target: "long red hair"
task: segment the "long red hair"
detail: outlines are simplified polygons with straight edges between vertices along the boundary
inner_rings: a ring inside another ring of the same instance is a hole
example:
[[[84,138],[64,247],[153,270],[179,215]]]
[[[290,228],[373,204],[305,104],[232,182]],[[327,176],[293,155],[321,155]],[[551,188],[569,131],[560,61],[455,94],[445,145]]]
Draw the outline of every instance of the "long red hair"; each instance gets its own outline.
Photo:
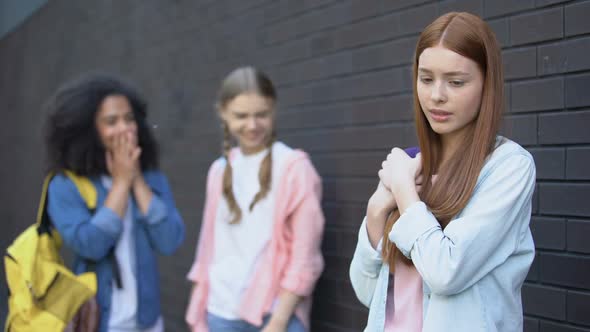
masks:
[[[465,12],[450,12],[438,18],[423,30],[417,43],[413,64],[413,94],[416,131],[422,156],[422,168],[423,184],[420,197],[437,219],[443,229],[467,204],[471,197],[480,172],[488,156],[494,149],[497,134],[501,125],[501,121],[504,108],[503,79],[503,69],[501,61],[501,50],[493,32],[487,24],[479,17]],[[419,57],[425,49],[440,45],[476,62],[484,77],[480,110],[474,121],[469,123],[460,148],[445,164],[441,164],[442,150],[441,137],[430,126],[423,112],[418,98],[417,89]],[[389,263],[390,268],[393,273],[396,254],[401,254],[387,236],[400,215],[395,209],[386,221],[382,254],[384,261]],[[437,174],[436,183],[432,183],[433,174]],[[411,261],[402,256],[405,263],[411,264]]]

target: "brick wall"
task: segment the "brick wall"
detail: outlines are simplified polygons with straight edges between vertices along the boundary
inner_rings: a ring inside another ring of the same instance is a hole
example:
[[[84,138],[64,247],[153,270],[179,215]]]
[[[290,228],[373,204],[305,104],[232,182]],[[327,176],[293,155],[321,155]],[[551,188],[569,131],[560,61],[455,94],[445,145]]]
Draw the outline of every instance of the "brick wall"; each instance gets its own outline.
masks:
[[[526,331],[590,332],[590,134],[590,120],[590,1],[509,0],[357,0],[339,1],[327,0],[77,1],[53,0],[17,29],[0,40],[0,140],[1,152],[0,175],[1,219],[4,225],[0,243],[4,248],[34,217],[43,170],[42,103],[59,84],[87,70],[104,70],[120,73],[134,80],[150,99],[150,117],[163,150],[163,168],[169,175],[178,205],[187,223],[187,240],[175,257],[161,260],[164,309],[169,331],[184,331],[183,316],[190,285],[183,279],[192,261],[199,228],[206,171],[211,161],[219,155],[219,126],[212,108],[215,91],[222,76],[239,64],[253,64],[266,70],[277,84],[280,96],[279,135],[288,144],[308,150],[323,179],[327,226],[323,248],[327,265],[317,289],[313,317],[313,331],[361,331],[368,311],[357,302],[348,280],[348,268],[367,200],[376,183],[375,174],[388,148],[416,144],[412,123],[410,61],[418,33],[438,15],[451,10],[466,10],[483,16],[495,30],[503,48],[506,76],[507,114],[504,132],[528,149],[536,158],[538,178],[532,224],[538,254],[523,291]]]

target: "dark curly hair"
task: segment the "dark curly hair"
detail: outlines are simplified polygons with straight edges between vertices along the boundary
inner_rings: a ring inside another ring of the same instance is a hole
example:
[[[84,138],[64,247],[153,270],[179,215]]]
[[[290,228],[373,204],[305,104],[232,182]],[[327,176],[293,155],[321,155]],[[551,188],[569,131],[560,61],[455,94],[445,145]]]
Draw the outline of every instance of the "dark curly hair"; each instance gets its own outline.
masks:
[[[126,97],[131,105],[138,128],[138,143],[142,150],[140,161],[142,170],[158,168],[158,147],[146,121],[147,104],[143,98],[133,86],[119,78],[111,75],[92,73],[65,84],[49,99],[45,107],[48,116],[45,126],[45,138],[48,166],[49,171],[59,172],[65,168],[85,176],[95,176],[103,174],[108,174],[105,157],[105,149],[99,137],[95,123],[96,113],[104,99],[109,96],[117,95]]]

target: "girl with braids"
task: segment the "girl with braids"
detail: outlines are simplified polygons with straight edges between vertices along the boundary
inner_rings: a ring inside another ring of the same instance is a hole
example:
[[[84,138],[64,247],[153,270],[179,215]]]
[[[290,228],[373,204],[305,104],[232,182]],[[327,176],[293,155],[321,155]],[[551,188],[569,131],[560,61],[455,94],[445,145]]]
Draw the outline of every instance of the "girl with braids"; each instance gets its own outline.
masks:
[[[523,331],[521,288],[534,257],[534,244],[529,227],[532,197],[535,184],[535,167],[531,154],[514,142],[497,135],[504,106],[503,81],[500,48],[490,27],[478,17],[467,13],[448,13],[435,20],[420,35],[415,52],[413,71],[415,123],[421,154],[411,157],[416,151],[406,151],[396,148],[391,151],[378,173],[380,181],[367,206],[367,214],[361,226],[356,250],[350,268],[351,282],[359,300],[370,309],[366,331]]]
[[[208,174],[204,214],[195,261],[188,275],[194,285],[186,315],[186,319],[192,331],[242,331],[308,331],[312,290],[324,266],[321,248],[324,219],[321,208],[321,184],[319,176],[304,152],[292,149],[276,140],[274,124],[277,93],[268,77],[252,67],[242,67],[231,72],[222,83],[216,107],[221,120],[224,134],[224,156],[212,164]],[[231,143],[234,138],[238,146],[232,149]]]

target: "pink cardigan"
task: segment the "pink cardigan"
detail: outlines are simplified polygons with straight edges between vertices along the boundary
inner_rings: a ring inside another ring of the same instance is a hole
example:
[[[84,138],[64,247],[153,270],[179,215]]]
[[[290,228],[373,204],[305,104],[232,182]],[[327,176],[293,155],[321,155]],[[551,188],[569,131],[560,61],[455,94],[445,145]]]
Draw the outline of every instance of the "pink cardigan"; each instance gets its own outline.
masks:
[[[296,307],[295,314],[309,330],[312,294],[315,284],[323,269],[324,263],[321,251],[321,243],[324,225],[324,218],[321,208],[321,180],[304,151],[294,150],[287,158],[276,178],[277,182],[274,229],[269,245],[263,254],[261,263],[252,279],[252,283],[245,293],[241,304],[240,317],[253,325],[261,325],[264,314],[268,312],[282,288],[304,298]],[[219,159],[212,164],[207,177],[207,192],[196,257],[187,278],[195,283],[190,299],[185,318],[193,332],[207,332],[206,310],[209,286],[208,279],[208,266],[213,256],[215,215],[219,201],[222,196],[222,176],[225,165],[225,159]]]

